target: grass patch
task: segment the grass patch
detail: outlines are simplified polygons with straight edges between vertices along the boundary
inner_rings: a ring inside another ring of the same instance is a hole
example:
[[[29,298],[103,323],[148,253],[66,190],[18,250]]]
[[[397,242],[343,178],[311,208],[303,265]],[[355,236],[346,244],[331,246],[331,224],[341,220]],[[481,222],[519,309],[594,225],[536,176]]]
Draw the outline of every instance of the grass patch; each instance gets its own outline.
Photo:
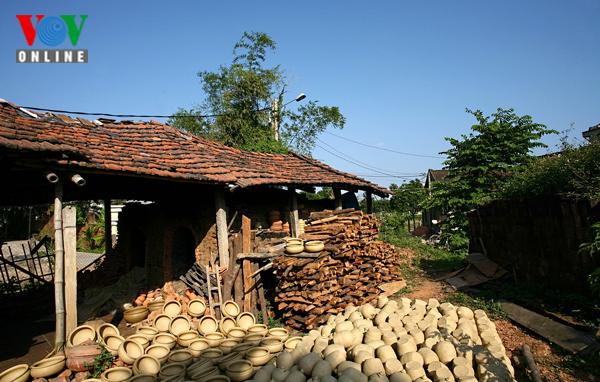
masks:
[[[493,319],[503,319],[507,317],[505,312],[502,309],[498,301],[482,297],[476,297],[460,292],[455,292],[447,296],[447,301],[456,305],[469,307],[473,310],[479,309],[484,310],[489,317]]]

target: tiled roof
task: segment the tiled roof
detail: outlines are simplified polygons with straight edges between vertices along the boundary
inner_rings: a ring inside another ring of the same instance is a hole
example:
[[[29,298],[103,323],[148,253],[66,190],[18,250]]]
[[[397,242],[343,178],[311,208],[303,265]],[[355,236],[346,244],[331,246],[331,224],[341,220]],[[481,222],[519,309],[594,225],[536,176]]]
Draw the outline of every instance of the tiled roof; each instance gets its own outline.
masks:
[[[449,172],[448,170],[435,170],[431,169],[429,170],[432,181],[437,181],[442,180],[448,176]]]
[[[242,187],[261,185],[299,185],[334,186],[372,190],[375,194],[387,195],[388,190],[353,175],[336,170],[319,161],[296,154],[269,154],[244,151],[201,138],[168,125],[157,122],[106,121],[100,122],[54,114],[34,114],[0,99],[0,150],[18,150],[19,157],[35,159],[49,165],[131,175],[162,177],[197,181],[203,183],[218,183],[236,185]],[[60,154],[41,156],[30,155],[37,151]]]

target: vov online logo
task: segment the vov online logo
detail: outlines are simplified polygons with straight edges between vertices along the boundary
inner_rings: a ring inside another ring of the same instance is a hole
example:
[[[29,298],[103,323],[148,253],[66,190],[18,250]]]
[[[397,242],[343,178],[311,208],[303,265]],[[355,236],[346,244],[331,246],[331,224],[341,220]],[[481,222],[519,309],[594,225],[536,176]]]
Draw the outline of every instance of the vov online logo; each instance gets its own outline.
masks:
[[[47,47],[56,47],[68,41],[73,47],[77,46],[80,37],[86,20],[89,15],[79,15],[78,19],[76,15],[71,15],[49,16],[39,14],[37,15],[15,15],[18,21],[22,30],[27,45],[31,47],[35,45],[44,45]],[[88,53],[87,49],[77,49],[17,49],[16,54],[16,63],[88,63]]]

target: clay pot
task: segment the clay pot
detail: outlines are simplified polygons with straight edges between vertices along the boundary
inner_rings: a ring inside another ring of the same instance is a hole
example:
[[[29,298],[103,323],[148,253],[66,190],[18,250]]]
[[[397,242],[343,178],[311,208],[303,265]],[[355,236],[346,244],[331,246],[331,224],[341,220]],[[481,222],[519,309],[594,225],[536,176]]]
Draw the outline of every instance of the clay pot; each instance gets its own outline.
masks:
[[[303,245],[295,244],[287,244],[285,247],[285,252],[289,254],[296,254],[300,253],[304,251],[304,247]]]
[[[287,351],[291,351],[295,349],[298,344],[302,341],[302,337],[298,336],[294,336],[296,337],[292,337],[285,341],[284,346]]]
[[[153,340],[153,344],[160,344],[165,346],[171,349],[175,346],[177,339],[175,336],[169,333],[159,333],[159,334],[155,336]]]
[[[156,376],[152,375],[148,375],[140,374],[142,375],[137,375],[130,378],[128,382],[156,382],[157,379]]]
[[[289,245],[303,245],[304,243],[305,242],[301,239],[297,238],[286,238],[285,241],[286,244]]]
[[[434,346],[434,350],[438,357],[440,362],[446,364],[450,362],[457,356],[455,348],[453,344],[447,341],[440,341]]]
[[[227,333],[228,338],[237,339],[241,340],[246,334],[246,330],[239,327],[233,327],[232,329],[231,327]]]
[[[55,375],[64,370],[65,366],[65,356],[56,356],[40,360],[32,365],[30,371],[31,377],[35,379],[42,378],[46,378]]]
[[[136,334],[145,336],[150,342],[159,332],[155,327],[147,326],[142,326],[137,328]]]
[[[101,354],[102,348],[97,344],[94,343],[89,345],[80,345],[73,347],[69,347],[65,348],[66,363],[66,367],[73,371],[79,372],[88,370],[91,365],[96,357]]]
[[[245,360],[238,360],[231,363],[227,366],[226,373],[229,378],[234,382],[240,382],[249,379],[253,376],[254,372],[251,361]]]
[[[87,325],[83,325],[75,328],[70,334],[67,341],[67,346],[76,346],[80,344],[89,340],[96,341],[96,332],[93,327]]]
[[[134,341],[138,343],[145,349],[150,345],[150,341],[146,336],[135,334],[134,334],[130,336],[126,339]]]
[[[268,348],[264,347],[256,347],[249,349],[246,353],[246,359],[250,361],[254,367],[265,365],[272,357],[272,356]]]
[[[214,366],[212,360],[208,359],[201,359],[199,360],[194,362],[188,366],[186,370],[188,375],[191,377],[193,374],[197,374],[200,370],[205,370]]]
[[[194,330],[190,330],[179,334],[177,338],[177,344],[182,347],[188,347],[192,341],[193,341],[199,338],[198,332]]]
[[[345,347],[345,348],[349,348],[353,345],[354,341],[354,336],[351,330],[343,330],[338,332],[337,329],[333,336],[333,343],[335,344],[339,344]]]
[[[396,354],[392,348],[392,347],[388,345],[384,345],[376,349],[376,353],[377,357],[378,358],[384,363],[389,360],[392,359],[396,359]]]
[[[190,330],[191,328],[191,324],[188,318],[182,315],[178,315],[180,316],[173,317],[169,325],[169,332],[174,335],[177,336],[182,333]]]
[[[415,343],[413,338],[409,335],[404,335],[400,337],[399,337],[397,342],[395,345],[397,354],[402,355],[409,352],[415,352],[417,351],[417,347]]]
[[[134,363],[137,358],[141,357],[144,353],[144,349],[142,345],[135,341],[130,339],[126,339],[126,340],[122,342],[118,349],[118,355],[121,360],[125,363],[130,365]]]
[[[213,316],[207,315],[203,317],[202,317],[198,323],[198,331],[203,335],[216,332],[218,329],[218,322]]]
[[[170,352],[170,348],[162,344],[153,344],[146,349],[146,354],[154,357],[159,360],[160,363],[162,364],[166,362],[168,358],[168,356]]]
[[[271,354],[281,352],[283,349],[283,344],[279,338],[275,337],[268,337],[264,339],[260,342],[260,346],[263,347],[267,348]]]
[[[25,382],[29,380],[30,374],[30,370],[29,365],[25,364],[19,364],[8,369],[0,373],[0,382]]]
[[[319,252],[323,250],[324,249],[324,245],[323,241],[308,241],[304,243],[304,250],[307,252]]]
[[[253,334],[255,333],[260,334],[264,337],[268,332],[268,329],[266,325],[262,324],[256,324],[251,326],[247,329],[247,333],[249,334]]]
[[[249,333],[243,338],[243,342],[249,343],[253,345],[253,346],[257,346],[264,337],[262,334],[258,333]]]
[[[193,379],[191,380],[200,381],[206,381],[206,379],[210,377],[219,375],[219,370],[216,366],[211,366],[200,370],[196,370],[189,376]]]
[[[223,313],[225,316],[232,317],[237,317],[240,313],[241,312],[240,308],[236,302],[232,300],[228,300],[224,302],[223,309]]]
[[[148,317],[149,311],[147,307],[143,306],[138,306],[140,307],[136,307],[125,310],[123,314],[125,320],[129,323],[136,323],[142,321]]]
[[[168,332],[170,323],[172,318],[165,314],[161,314],[157,316],[156,316],[153,322],[153,326],[160,332]]]
[[[218,361],[218,365],[221,370],[226,370],[227,366],[234,361],[244,359],[244,353],[243,353],[232,352],[227,355],[225,355],[217,360]]]
[[[253,314],[248,312],[244,312],[239,315],[237,319],[237,326],[243,329],[246,330],[256,323],[256,322],[255,318]]]
[[[104,340],[108,335],[115,335],[119,337],[120,333],[119,329],[115,326],[109,323],[102,323],[96,330],[97,334],[97,338],[100,339]]]
[[[206,305],[204,301],[201,299],[193,299],[188,302],[188,314],[193,317],[200,317],[204,315],[206,309]]]
[[[233,317],[227,317],[227,316],[222,318],[219,322],[219,329],[223,334],[227,335],[230,329],[234,328],[237,324],[235,318]]]
[[[249,349],[253,347],[253,345],[248,343],[240,343],[236,345],[231,349],[231,352],[234,352],[243,353]]]
[[[197,338],[190,342],[188,346],[188,350],[192,353],[193,357],[198,357],[201,355],[202,351],[210,347],[208,343],[205,339],[201,338]]]
[[[182,350],[172,351],[168,358],[168,362],[173,363],[180,363],[185,365],[186,366],[190,365],[192,363],[193,359],[192,353],[189,350],[186,349]]]
[[[225,339],[220,342],[219,347],[223,352],[223,354],[228,354],[232,351],[233,347],[237,345],[240,341],[236,339]]]
[[[151,302],[147,306],[150,312],[163,310],[162,309],[164,305],[164,300],[155,300]]]
[[[273,328],[269,329],[269,336],[279,338],[281,342],[285,342],[289,337],[289,334],[287,329],[283,328]]]
[[[155,376],[159,373],[161,366],[161,362],[155,357],[147,354],[143,355],[136,360],[133,365],[133,374],[138,375],[142,374]]]
[[[178,363],[170,363],[163,366],[162,366],[159,372],[159,378],[163,380],[168,379],[166,378],[177,376],[181,376],[183,377],[185,375],[186,367],[184,364]]]
[[[420,363],[416,361],[411,361],[406,364],[405,365],[405,370],[408,375],[413,379],[413,381],[421,377],[425,376],[425,371]]]
[[[128,380],[132,375],[132,370],[126,367],[117,367],[115,368],[111,368],[104,371],[101,375],[101,380],[104,382],[124,382]]]
[[[215,347],[219,346],[219,345],[224,338],[223,334],[218,332],[214,332],[210,333],[207,333],[204,337],[205,341],[206,340],[210,347]]]
[[[217,348],[208,348],[203,351],[202,350],[201,357],[203,358],[210,359],[214,359],[212,360],[219,358],[223,356],[223,351]]]
[[[228,376],[220,375],[215,375],[205,378],[204,377],[204,382],[231,382],[231,380]]]
[[[163,313],[172,318],[176,317],[177,316],[181,313],[182,308],[181,307],[181,303],[175,300],[170,300],[172,301],[167,301],[163,306]]]
[[[106,349],[114,355],[117,355],[117,350],[120,345],[124,340],[124,338],[119,335],[107,335],[104,339],[104,343],[106,347]]]

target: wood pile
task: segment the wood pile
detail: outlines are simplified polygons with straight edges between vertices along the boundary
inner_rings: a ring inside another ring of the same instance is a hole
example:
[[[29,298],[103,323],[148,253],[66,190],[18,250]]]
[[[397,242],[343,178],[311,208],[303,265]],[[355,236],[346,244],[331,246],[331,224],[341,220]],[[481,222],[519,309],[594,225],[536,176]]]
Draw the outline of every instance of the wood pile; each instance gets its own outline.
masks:
[[[393,246],[378,240],[379,222],[375,216],[362,213],[353,209],[313,212],[305,228],[304,240],[322,240],[325,244],[325,250],[316,258],[304,258],[297,256],[280,256],[274,260],[275,273],[279,283],[276,292],[275,299],[287,325],[298,330],[314,328],[324,323],[329,315],[340,313],[348,304],[361,305],[377,297],[380,292],[378,285],[401,279],[399,265],[407,259]]]

